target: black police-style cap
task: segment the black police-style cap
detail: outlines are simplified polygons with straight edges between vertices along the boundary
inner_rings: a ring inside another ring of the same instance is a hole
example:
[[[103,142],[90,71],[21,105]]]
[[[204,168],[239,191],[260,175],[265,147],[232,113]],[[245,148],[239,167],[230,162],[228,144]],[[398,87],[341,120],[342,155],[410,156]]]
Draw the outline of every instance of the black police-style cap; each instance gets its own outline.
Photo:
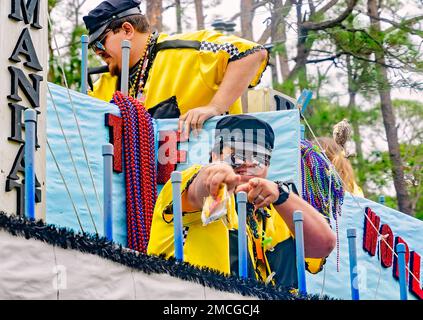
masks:
[[[234,142],[251,143],[255,144],[263,142],[266,150],[271,151],[274,147],[274,140],[275,138],[273,129],[268,123],[253,116],[249,115],[234,115],[225,117],[218,121],[216,125],[216,130],[215,137],[216,142],[219,140],[223,142]]]
[[[94,9],[90,11],[88,15],[83,17],[84,22],[89,32],[89,45],[96,41],[103,33],[107,28],[113,20],[121,18],[132,15],[141,14],[141,11],[139,7],[141,0],[107,0],[102,2]]]

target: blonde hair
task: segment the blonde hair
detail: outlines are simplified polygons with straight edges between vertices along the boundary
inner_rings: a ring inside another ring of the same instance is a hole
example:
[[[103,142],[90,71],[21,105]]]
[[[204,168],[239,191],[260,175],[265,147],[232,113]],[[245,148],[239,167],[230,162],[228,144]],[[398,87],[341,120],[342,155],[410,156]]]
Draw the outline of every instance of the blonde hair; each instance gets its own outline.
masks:
[[[337,143],[334,139],[326,137],[320,137],[316,140],[321,146],[326,155],[333,165],[339,174],[343,182],[343,186],[348,192],[353,193],[355,188],[356,182],[354,171],[350,162],[347,158],[344,148]],[[313,144],[318,145],[317,142]]]

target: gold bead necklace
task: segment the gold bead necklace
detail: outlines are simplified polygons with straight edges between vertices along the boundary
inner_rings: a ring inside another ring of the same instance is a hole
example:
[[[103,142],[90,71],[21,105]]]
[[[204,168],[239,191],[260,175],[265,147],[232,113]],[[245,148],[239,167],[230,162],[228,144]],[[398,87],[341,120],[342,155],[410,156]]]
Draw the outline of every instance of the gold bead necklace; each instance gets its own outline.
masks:
[[[152,35],[150,34],[148,37],[143,53],[142,53],[140,62],[139,62],[137,70],[135,75],[134,80],[131,85],[129,93],[133,98],[136,98],[139,91],[143,90],[144,82],[144,77],[145,73],[148,63],[148,49],[150,45]],[[135,90],[136,87],[138,82],[138,90]]]

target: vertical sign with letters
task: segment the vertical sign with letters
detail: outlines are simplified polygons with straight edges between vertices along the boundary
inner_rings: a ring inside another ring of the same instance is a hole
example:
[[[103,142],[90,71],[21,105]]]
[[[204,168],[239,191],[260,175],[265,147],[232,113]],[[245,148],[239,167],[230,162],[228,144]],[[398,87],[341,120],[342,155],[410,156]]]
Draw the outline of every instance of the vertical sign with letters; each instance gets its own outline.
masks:
[[[25,165],[24,160],[25,126],[24,121],[24,111],[29,108],[37,111],[36,172],[36,219],[45,219],[45,167],[46,145],[46,105],[48,54],[47,0],[1,0],[0,5],[0,77],[1,81],[0,92],[0,210],[10,214],[24,215],[24,185],[25,181],[24,172]]]

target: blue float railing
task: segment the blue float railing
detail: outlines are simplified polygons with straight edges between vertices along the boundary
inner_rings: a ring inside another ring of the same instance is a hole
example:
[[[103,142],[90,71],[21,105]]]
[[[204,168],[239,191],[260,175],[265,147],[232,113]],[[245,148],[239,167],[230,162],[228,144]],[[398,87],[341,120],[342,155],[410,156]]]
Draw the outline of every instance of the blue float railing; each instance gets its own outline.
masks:
[[[396,249],[398,256],[399,279],[400,287],[400,299],[402,300],[406,300],[408,299],[407,292],[406,269],[406,248],[404,244],[400,243],[396,245]]]
[[[104,235],[108,240],[113,241],[113,184],[112,180],[113,174],[113,164],[114,148],[112,144],[107,144],[102,146],[103,162],[103,206],[104,214],[103,212],[104,228]]]
[[[305,267],[305,259],[304,244],[303,223],[304,219],[303,218],[303,213],[300,211],[295,211],[293,217],[295,228],[296,257],[297,275],[298,281],[298,285],[299,293],[305,295],[307,294],[306,280]]]
[[[359,289],[359,283],[358,272],[357,261],[356,238],[356,229],[348,229],[347,232],[348,243],[349,249],[349,256],[350,274],[350,278],[351,296],[352,300],[360,300]]]
[[[297,101],[297,105],[301,107],[301,114],[304,114],[313,96],[313,94],[311,90],[303,90],[302,94],[301,95],[298,99]]]
[[[238,254],[239,270],[239,274],[240,278],[246,279],[248,276],[248,266],[247,262],[248,256],[247,240],[246,221],[246,214],[247,194],[244,192],[240,192],[237,194],[238,210]]]
[[[82,94],[87,94],[88,90],[88,45],[89,39],[87,35],[82,35],[81,38],[81,86],[80,90]]]
[[[35,219],[35,159],[36,137],[36,129],[37,115],[35,110],[31,109],[27,109],[24,113],[25,131],[25,145],[24,149],[25,155],[24,154],[25,168],[25,216],[29,219]]]
[[[123,40],[121,44],[122,52],[122,62],[121,83],[121,90],[122,94],[127,95],[128,95],[129,91],[129,61],[131,46],[131,42],[127,40]]]
[[[182,212],[181,189],[182,176],[180,172],[174,171],[171,176],[172,187],[173,205],[174,240],[175,252],[175,259],[182,262],[184,258],[183,249],[183,233]]]

